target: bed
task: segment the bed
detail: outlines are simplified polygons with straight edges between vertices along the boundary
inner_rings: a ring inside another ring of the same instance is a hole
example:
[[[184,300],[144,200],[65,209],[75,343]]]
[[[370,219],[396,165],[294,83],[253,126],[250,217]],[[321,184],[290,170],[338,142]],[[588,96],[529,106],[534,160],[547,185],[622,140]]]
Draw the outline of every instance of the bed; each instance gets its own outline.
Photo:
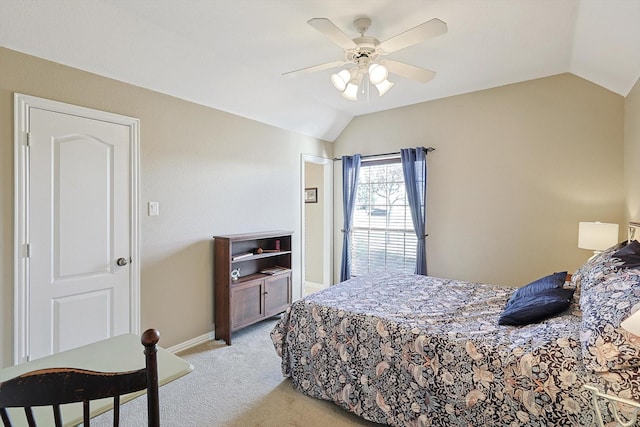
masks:
[[[542,321],[522,326],[504,326],[497,323],[514,293],[514,288],[398,273],[381,273],[354,278],[294,302],[272,330],[271,337],[282,364],[283,374],[291,379],[295,388],[306,395],[331,401],[364,419],[394,426],[587,426],[597,425],[590,392],[582,385],[592,385],[602,391],[625,399],[640,400],[640,339],[619,327],[621,321],[640,307],[640,270],[625,268],[623,261],[615,256],[623,244],[605,251],[591,259],[572,275],[571,282],[561,286],[576,290],[567,309]],[[611,403],[602,403],[605,422],[611,420],[607,406]]]

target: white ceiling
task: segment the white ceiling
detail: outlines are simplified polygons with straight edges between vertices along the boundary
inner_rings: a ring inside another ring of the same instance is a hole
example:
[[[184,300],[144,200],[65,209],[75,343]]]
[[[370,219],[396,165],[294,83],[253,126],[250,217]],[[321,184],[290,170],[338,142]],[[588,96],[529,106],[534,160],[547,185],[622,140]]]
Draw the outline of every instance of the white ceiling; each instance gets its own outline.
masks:
[[[640,0],[229,0],[0,0],[0,45],[6,47],[314,137],[333,141],[355,116],[570,71],[625,97],[640,76]],[[327,17],[352,38],[359,36],[352,24],[355,16],[368,15],[373,21],[367,34],[382,41],[435,17],[447,22],[449,33],[389,55],[388,58],[436,71],[436,79],[424,84],[391,75],[395,86],[382,98],[373,90],[370,97],[353,102],[342,98],[328,80],[336,68],[293,78],[282,78],[282,73],[343,58],[343,50],[305,22],[314,17]]]

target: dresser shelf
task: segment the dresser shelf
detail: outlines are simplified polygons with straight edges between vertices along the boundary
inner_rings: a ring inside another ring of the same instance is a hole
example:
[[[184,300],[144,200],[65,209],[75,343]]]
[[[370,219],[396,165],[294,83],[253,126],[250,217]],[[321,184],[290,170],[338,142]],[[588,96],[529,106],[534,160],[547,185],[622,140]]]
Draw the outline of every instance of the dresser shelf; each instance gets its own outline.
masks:
[[[238,259],[233,260],[235,259],[232,258],[232,264],[240,263],[245,261],[259,259],[266,258],[283,255],[287,254],[291,254],[291,251],[280,251],[278,252],[269,252],[260,254],[256,254]]]

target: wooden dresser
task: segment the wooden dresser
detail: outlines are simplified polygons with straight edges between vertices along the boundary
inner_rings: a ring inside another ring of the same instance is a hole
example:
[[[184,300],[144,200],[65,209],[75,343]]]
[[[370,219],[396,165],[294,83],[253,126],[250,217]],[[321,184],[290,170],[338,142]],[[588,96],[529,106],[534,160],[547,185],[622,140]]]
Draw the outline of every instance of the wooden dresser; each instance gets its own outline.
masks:
[[[215,338],[223,340],[231,346],[231,334],[244,327],[285,311],[291,302],[292,296],[292,231],[268,231],[266,232],[214,236],[214,302]]]

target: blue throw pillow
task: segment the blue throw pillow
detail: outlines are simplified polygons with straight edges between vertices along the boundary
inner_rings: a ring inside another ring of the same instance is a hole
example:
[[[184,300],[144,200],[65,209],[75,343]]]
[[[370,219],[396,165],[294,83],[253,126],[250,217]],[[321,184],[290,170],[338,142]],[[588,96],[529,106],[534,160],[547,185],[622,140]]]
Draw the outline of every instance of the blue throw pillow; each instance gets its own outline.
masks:
[[[635,269],[640,267],[640,244],[637,240],[633,240],[625,246],[613,254],[612,258],[620,259],[624,263],[619,267],[624,268],[628,268]]]
[[[518,289],[514,292],[507,303],[507,307],[511,306],[514,303],[521,298],[528,297],[549,289],[563,288],[567,275],[567,271],[562,272],[557,272],[534,281]]]
[[[541,291],[534,295],[529,295],[522,297],[515,301],[504,310],[499,319],[498,324],[519,326],[539,322],[547,318],[566,310],[570,305],[574,293],[574,289],[554,288]]]

